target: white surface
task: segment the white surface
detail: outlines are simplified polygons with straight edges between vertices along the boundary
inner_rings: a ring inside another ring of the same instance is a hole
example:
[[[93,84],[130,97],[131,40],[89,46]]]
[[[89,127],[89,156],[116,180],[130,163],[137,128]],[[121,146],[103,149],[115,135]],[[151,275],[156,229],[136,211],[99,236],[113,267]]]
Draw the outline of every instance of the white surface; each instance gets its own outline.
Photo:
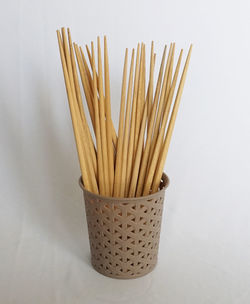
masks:
[[[131,1],[46,1],[13,0],[2,2],[0,21],[1,29],[0,85],[1,103],[0,115],[1,153],[0,271],[0,303],[7,304],[119,303],[222,304],[250,304],[250,212],[249,197],[250,163],[249,80],[250,46],[249,36],[250,20],[250,1]],[[176,40],[178,51],[182,46],[186,53],[189,43],[193,41],[194,47],[184,93],[166,165],[166,171],[172,181],[166,195],[158,266],[152,274],[136,280],[124,281],[110,279],[96,273],[91,267],[89,261],[89,250],[82,194],[78,184],[79,170],[61,68],[55,30],[63,26],[70,26],[74,40],[84,45],[104,33],[108,36],[111,74],[113,117],[117,126],[124,47],[134,48],[138,40],[148,44],[154,38],[158,61],[164,44]]]

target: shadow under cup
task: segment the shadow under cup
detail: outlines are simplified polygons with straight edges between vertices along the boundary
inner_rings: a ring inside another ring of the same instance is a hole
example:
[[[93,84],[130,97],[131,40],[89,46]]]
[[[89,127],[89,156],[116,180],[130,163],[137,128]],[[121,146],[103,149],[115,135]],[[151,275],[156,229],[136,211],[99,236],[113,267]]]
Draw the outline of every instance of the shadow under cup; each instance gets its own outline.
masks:
[[[160,185],[158,192],[145,196],[133,198],[125,198],[105,197],[92,193],[85,189],[82,182],[82,178],[78,179],[83,192],[85,204],[90,246],[91,254],[91,262],[95,270],[106,276],[114,278],[127,279],[139,277],[145,275],[153,270],[157,262],[164,199],[165,191],[169,184],[169,179],[165,173],[163,173]]]

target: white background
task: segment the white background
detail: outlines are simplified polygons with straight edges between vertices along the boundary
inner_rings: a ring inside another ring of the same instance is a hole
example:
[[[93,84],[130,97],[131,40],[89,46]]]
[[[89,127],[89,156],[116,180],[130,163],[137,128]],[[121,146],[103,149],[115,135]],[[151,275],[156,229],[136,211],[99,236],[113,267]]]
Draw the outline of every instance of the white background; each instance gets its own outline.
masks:
[[[205,303],[250,304],[250,161],[250,95],[249,91],[250,45],[250,1],[200,1],[196,0],[154,1],[101,1],[1,0],[0,24],[1,28],[0,85],[0,134],[1,144],[0,167],[1,206],[0,213],[0,302],[4,304],[123,303],[139,303],[200,304]],[[78,184],[79,168],[64,85],[55,31],[62,26],[70,26],[73,39],[82,45],[106,34],[109,42],[113,118],[117,127],[123,59],[125,47],[132,48],[139,41],[144,41],[149,46],[152,38],[159,58],[165,43],[175,41],[177,50],[184,48],[186,55],[190,41],[194,44],[190,67],[165,169],[171,180],[166,196],[158,265],[152,273],[140,279],[123,281],[107,278],[95,272],[89,263],[89,246],[82,194]]]

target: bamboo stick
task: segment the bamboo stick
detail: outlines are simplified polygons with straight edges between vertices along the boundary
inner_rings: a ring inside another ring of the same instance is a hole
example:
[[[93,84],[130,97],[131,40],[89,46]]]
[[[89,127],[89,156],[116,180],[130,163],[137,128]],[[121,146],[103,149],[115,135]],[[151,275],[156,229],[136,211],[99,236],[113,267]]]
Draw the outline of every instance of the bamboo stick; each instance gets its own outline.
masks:
[[[76,43],[72,44],[74,45],[75,52],[78,64],[78,66],[81,78],[82,84],[84,91],[90,116],[92,122],[93,128],[96,134],[95,123],[95,116],[93,103],[92,101],[93,97],[91,94],[89,87],[87,83],[87,78],[83,64],[80,53],[78,45]]]
[[[152,108],[156,107],[157,109],[161,86],[163,73],[164,69],[164,66],[166,55],[167,46],[165,45],[163,52],[162,58],[160,66],[160,69],[158,75],[157,83],[155,91],[153,104]],[[149,114],[148,121],[154,125],[155,118],[150,116],[152,115],[151,114],[152,110],[151,111]],[[148,162],[147,169],[148,170],[149,163]],[[151,140],[152,135],[150,138],[150,142]],[[170,47],[171,49],[171,44]]]
[[[82,100],[81,96],[79,83],[77,74],[76,69],[75,61],[72,45],[72,41],[70,32],[69,28],[67,29],[68,35],[68,39],[70,55],[72,65],[72,69],[73,79],[76,95],[77,103],[78,101],[78,106],[80,113],[80,114],[83,120],[84,115],[84,112],[82,104]]]
[[[171,61],[172,63],[171,58],[173,57],[175,48],[175,44],[173,44],[172,46],[171,44],[169,51],[166,65],[164,74],[162,87],[158,106],[158,110],[156,115],[155,117],[155,121],[154,130],[151,136],[152,136],[152,140],[150,146],[150,150],[148,159],[149,159],[148,163],[148,167],[151,162],[153,155],[156,142],[159,137],[160,125],[162,114],[164,112],[163,107],[166,90],[167,87],[168,77]]]
[[[111,127],[112,139],[115,150],[116,149],[117,143],[117,136],[113,123],[113,121],[111,121]],[[89,60],[91,63],[92,59],[91,54],[89,50],[88,45],[86,45],[86,48],[88,55]],[[98,80],[98,75],[96,72],[96,76]],[[97,88],[99,92],[99,85]]]
[[[154,60],[154,43],[152,40],[151,44],[151,48],[150,65],[150,73],[149,84],[148,99],[149,97],[148,104],[148,118],[150,115],[153,102],[153,74]]]
[[[80,135],[83,143],[83,147],[86,154],[86,156],[88,160],[87,167],[87,171],[90,176],[90,181],[92,186],[95,191],[97,186],[96,179],[94,165],[94,164],[90,155],[91,150],[90,143],[89,141],[88,143],[88,137],[85,132],[81,123],[80,111],[77,111],[78,105],[74,80],[72,63],[68,45],[67,42],[66,32],[64,28],[62,28],[62,33],[64,44],[64,51],[68,69],[71,88],[71,90],[73,94],[73,100],[76,112],[75,112],[77,116],[77,121],[78,127],[80,131]]]
[[[60,54],[65,82],[66,89],[68,97],[68,99],[70,110],[72,121],[73,128],[75,136],[76,143],[81,170],[84,186],[89,190],[95,193],[98,193],[98,188],[96,183],[96,186],[90,178],[94,175],[90,174],[89,176],[88,168],[87,163],[88,165],[88,157],[85,153],[83,143],[82,145],[81,135],[79,131],[79,126],[80,126],[78,122],[79,118],[77,116],[77,111],[76,111],[74,98],[71,87],[70,79],[67,67],[65,55],[65,46],[63,46],[63,44],[60,32],[57,29],[57,34]]]
[[[82,76],[86,74],[83,61],[82,60],[83,64],[80,65],[82,66],[79,66],[79,70],[81,67],[81,77],[83,85],[86,98],[89,111],[92,123],[94,129],[95,131],[94,112],[92,103],[93,97],[93,91],[91,95],[91,87],[88,83],[86,79],[86,76]],[[112,135],[112,139],[114,147],[116,147],[117,143],[117,135],[112,121],[111,129]],[[81,47],[80,46],[81,54],[84,56],[83,52]],[[90,62],[92,62],[92,58],[90,56]],[[92,80],[93,83],[93,81],[92,76],[90,80]],[[97,76],[97,71],[96,73],[96,78]],[[87,90],[87,94],[86,92]],[[97,79],[98,81],[98,78]],[[97,83],[98,85],[98,82]]]
[[[69,79],[72,91],[74,89],[73,86],[73,71],[72,69],[70,57],[68,52],[67,51],[68,47],[67,43],[67,39],[66,32],[64,27],[62,27],[61,30],[61,34],[63,45],[64,54],[66,62],[66,65],[68,72]],[[74,91],[71,92],[74,93]]]
[[[87,74],[88,85],[90,90],[93,96],[93,79],[90,72],[85,56],[81,46],[80,47],[80,52],[82,59],[83,65],[85,70],[86,76]]]
[[[144,109],[143,116],[141,126],[139,137],[138,145],[134,163],[132,175],[130,184],[129,193],[129,197],[133,197],[135,196],[137,181],[140,163],[141,157],[145,131],[147,114],[147,108],[148,104],[146,101],[144,105]]]
[[[164,100],[163,109],[165,109],[167,105],[168,96],[170,91],[172,81],[172,77],[174,62],[174,53],[171,57],[170,64],[170,66],[167,78],[167,84],[165,94]],[[158,132],[157,130],[158,134],[159,134],[162,123],[163,115],[164,110],[163,110],[161,115],[159,127]],[[152,157],[148,158],[151,159],[151,158]]]
[[[98,58],[98,72],[99,78],[98,76],[99,90],[99,110],[101,134],[102,154],[103,162],[104,178],[105,192],[107,196],[111,195],[110,191],[109,178],[108,154],[107,143],[107,134],[106,129],[105,110],[104,100],[103,85],[103,78],[102,65],[101,52],[100,41],[100,37],[97,38]]]
[[[154,180],[153,179],[152,191],[155,192],[157,191],[160,183],[161,178],[164,165],[169,147],[170,142],[172,135],[180,102],[180,101],[183,91],[185,81],[190,60],[192,50],[192,46],[191,44],[188,54],[183,71],[180,82],[175,100],[174,106],[172,112],[166,135],[162,152],[159,158],[155,173]]]
[[[127,50],[126,48],[125,56],[123,72],[122,88],[121,99],[120,111],[119,124],[118,139],[117,146],[116,161],[115,170],[114,187],[113,196],[118,197],[120,196],[120,183],[121,179],[122,157],[123,139],[124,133],[124,110],[125,106],[126,90],[127,67],[128,48]]]
[[[148,123],[150,121],[151,113],[154,103],[154,93],[152,89],[151,103],[150,108],[150,110],[148,110],[148,118],[147,116]],[[154,52],[153,59],[153,68],[155,68],[156,59],[156,55]],[[154,79],[153,82],[154,84]],[[149,91],[149,86],[148,89]]]
[[[143,51],[144,45],[142,42],[141,47],[140,64],[139,79],[138,94],[137,98],[136,111],[135,133],[134,138],[134,159],[137,150],[137,146],[140,129],[141,123],[142,114],[143,102],[144,101],[142,96],[143,94],[143,74],[142,76],[143,70]]]
[[[156,103],[158,103],[158,99],[159,99],[161,85],[162,79],[164,68],[165,59],[166,55],[167,46],[165,45],[162,57],[160,68],[158,75],[157,83],[155,91],[153,104]],[[151,120],[151,114],[150,112],[149,121]]]
[[[152,159],[149,166],[149,170],[148,170],[144,185],[143,191],[143,195],[147,195],[150,192],[153,179],[156,168],[156,167],[160,152],[161,152],[162,142],[163,136],[164,138],[165,128],[167,123],[169,111],[171,104],[172,99],[174,92],[175,87],[177,80],[179,70],[182,56],[183,50],[181,50],[177,64],[174,77],[172,87],[171,85],[170,93],[168,99],[168,107],[165,109],[162,124],[159,135],[157,139],[156,144],[154,148]]]
[[[77,102],[78,100],[78,105],[83,125],[83,130],[86,130],[87,134],[88,144],[90,148],[90,154],[93,164],[95,176],[97,176],[97,167],[96,152],[94,144],[89,128],[84,111],[83,107],[81,94],[80,90],[79,81],[76,68],[76,64],[72,45],[72,41],[70,31],[68,28],[68,37],[72,67],[73,75],[76,92]]]
[[[172,80],[173,69],[174,63],[174,59],[175,43],[172,44],[173,46],[171,59],[170,66],[167,78],[167,83],[165,97],[165,102],[164,107],[166,106],[166,102],[170,91]]]
[[[88,57],[91,67],[92,65],[92,57],[91,53],[87,44],[85,45],[87,52]],[[97,76],[97,73],[96,74]]]
[[[92,59],[93,80],[93,89],[94,95],[93,102],[95,117],[95,127],[96,133],[97,153],[98,174],[99,188],[99,190],[101,195],[105,195],[106,191],[105,187],[104,174],[103,158],[102,151],[101,132],[100,127],[100,121],[99,108],[97,96],[97,82],[96,75],[95,70],[96,72],[95,61],[94,45],[91,41]]]
[[[154,102],[153,105],[151,113],[151,118],[148,124],[148,131],[144,152],[142,158],[140,170],[139,175],[137,188],[136,193],[136,197],[141,196],[143,189],[145,179],[146,175],[148,162],[150,153],[151,141],[151,137],[152,137],[155,118],[157,116],[156,112],[157,108],[157,102]],[[167,83],[167,79],[169,64],[169,60],[170,56],[171,55],[169,55],[167,61],[164,76],[161,93],[161,95],[158,108],[158,114],[160,110],[161,112],[161,106],[163,99]],[[156,98],[158,99],[159,92],[158,94],[157,92]],[[169,54],[172,52],[171,51],[171,45],[170,47]],[[158,87],[158,93],[159,91],[159,85]]]
[[[140,44],[138,43],[137,47],[137,51],[135,69],[134,85],[133,92],[132,110],[131,117],[130,132],[129,137],[128,152],[127,165],[126,178],[125,193],[125,197],[127,197],[131,178],[132,166],[134,150],[134,144],[135,128],[136,108],[138,90],[139,80],[139,70],[140,50]]]
[[[131,197],[135,196],[135,194],[137,183],[138,176],[140,163],[141,161],[141,157],[143,149],[144,139],[144,135],[146,126],[147,112],[148,102],[145,101],[145,94],[144,96],[142,95],[144,108],[142,118],[141,125],[136,152],[135,159],[133,166],[133,170],[129,189],[129,197]],[[145,47],[146,46],[142,45],[142,73],[141,75],[143,80],[145,81]]]
[[[107,136],[108,160],[109,174],[110,194],[111,195],[113,194],[114,174],[114,150],[112,142],[112,125],[113,127],[111,115],[110,94],[110,88],[109,69],[108,54],[107,43],[107,39],[105,35],[104,37],[104,64],[105,84],[105,103],[106,109],[105,107],[106,117],[106,122],[107,128],[106,126]]]
[[[142,94],[141,99],[142,97],[141,104],[141,113],[140,118],[142,121],[142,117],[144,108],[144,102],[148,100],[149,86],[147,89],[147,93],[146,90],[146,60],[145,49],[145,45],[143,42],[143,63],[142,78],[143,76],[142,83]],[[141,129],[141,126],[140,127]]]
[[[126,111],[125,118],[125,122],[124,135],[123,144],[122,165],[121,172],[120,195],[123,196],[125,195],[126,183],[126,176],[127,164],[128,152],[129,132],[130,115],[131,111],[131,101],[132,93],[133,79],[134,59],[134,50],[133,48],[132,53],[131,60],[129,77],[127,93]]]

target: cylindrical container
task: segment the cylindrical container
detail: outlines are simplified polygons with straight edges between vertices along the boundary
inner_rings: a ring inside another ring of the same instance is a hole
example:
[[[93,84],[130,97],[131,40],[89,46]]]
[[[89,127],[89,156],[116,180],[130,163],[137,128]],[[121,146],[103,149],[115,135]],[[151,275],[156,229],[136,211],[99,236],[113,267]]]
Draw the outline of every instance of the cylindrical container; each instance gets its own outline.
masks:
[[[145,275],[153,270],[157,262],[158,251],[164,199],[165,191],[169,183],[167,175],[163,173],[162,178],[158,192],[146,196],[133,198],[123,198],[105,197],[91,193],[84,188],[81,177],[79,183],[83,191],[85,203],[89,237],[91,254],[91,262],[95,270],[102,274],[113,278],[126,279],[139,277]]]

